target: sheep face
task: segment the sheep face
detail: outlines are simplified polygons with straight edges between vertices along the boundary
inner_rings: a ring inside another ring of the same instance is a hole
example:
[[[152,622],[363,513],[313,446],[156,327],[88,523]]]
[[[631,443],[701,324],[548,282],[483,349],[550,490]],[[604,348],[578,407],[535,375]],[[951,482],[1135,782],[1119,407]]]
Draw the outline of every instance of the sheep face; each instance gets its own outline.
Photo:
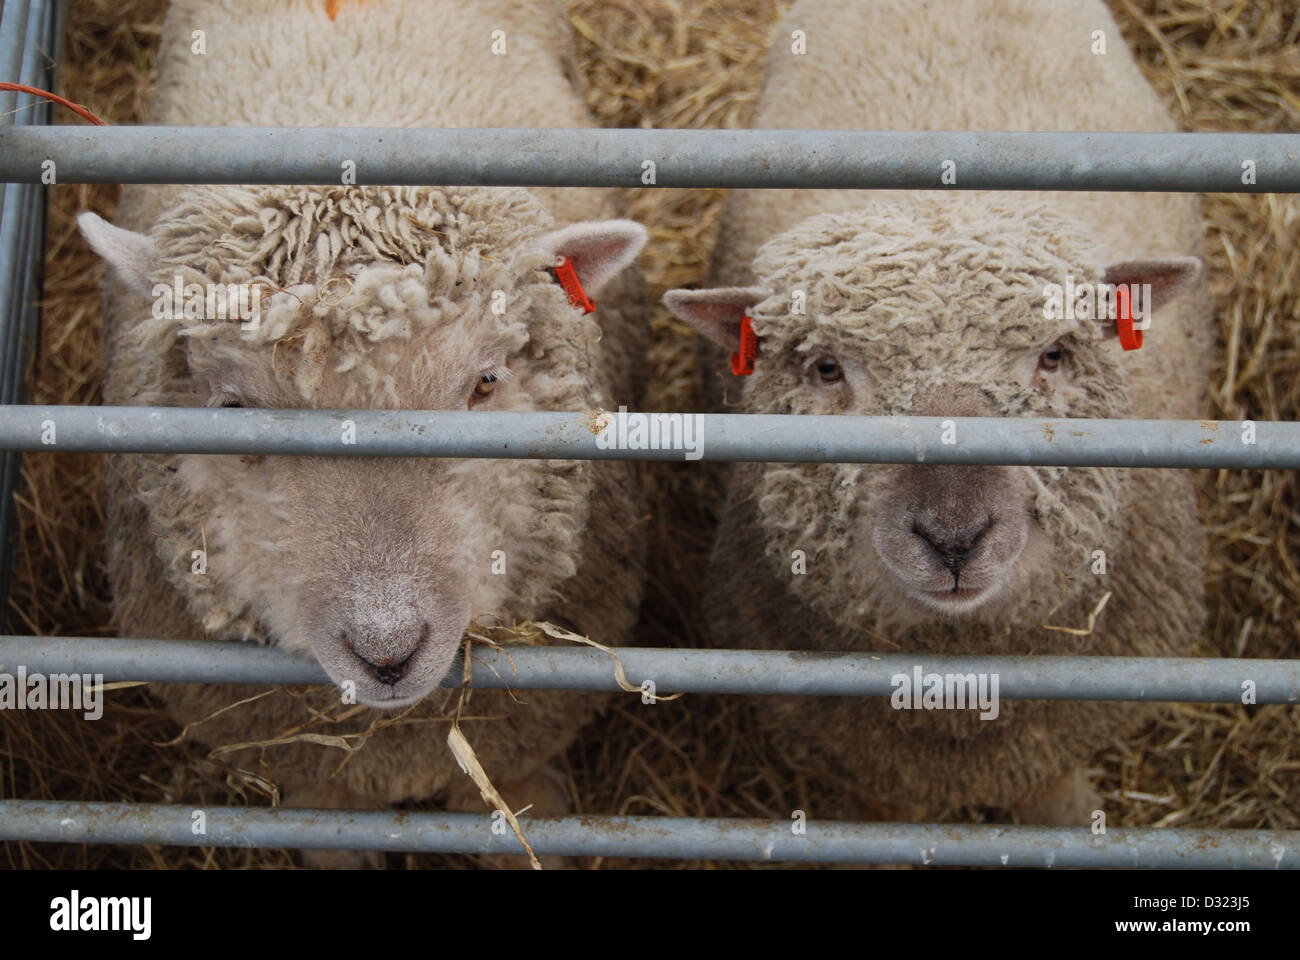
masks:
[[[135,402],[267,408],[466,410],[584,409],[605,400],[591,363],[599,328],[573,308],[548,269],[565,255],[591,295],[634,258],[645,236],[637,224],[612,220],[548,231],[549,217],[525,191],[269,188],[262,190],[196,191],[162,217],[148,238],[85,219],[82,230],[130,286],[147,293],[173,281],[261,284],[260,314],[252,321],[146,315],[124,335],[133,350],[169,342],[170,366],[163,391]],[[402,707],[427,695],[449,671],[471,619],[530,616],[575,570],[593,486],[589,462],[277,457],[159,457],[160,496],[184,504],[182,520],[206,538],[206,571],[195,577],[187,562],[178,579],[209,634],[272,637],[288,649],[309,650],[340,685],[371,706]],[[340,421],[340,454],[354,440]]]
[[[857,214],[815,216],[765,244],[755,261],[756,287],[670,293],[665,300],[675,313],[727,348],[736,350],[738,318],[748,313],[760,343],[755,373],[740,386],[738,411],[751,413],[1043,417],[1131,417],[1124,358],[1110,326],[1092,319],[1046,318],[1044,299],[1054,283],[1151,283],[1158,305],[1196,275],[1195,260],[1150,261],[1105,267],[1082,226],[1040,208],[971,195],[937,200],[881,200]],[[1125,492],[1125,470],[925,465],[748,464],[735,467],[730,496],[753,501],[769,560],[789,570],[794,550],[807,557],[807,576],[791,576],[792,590],[839,622],[855,627],[910,626],[939,617],[964,617],[998,623],[1044,614],[1071,595],[1093,551],[1112,549]]]

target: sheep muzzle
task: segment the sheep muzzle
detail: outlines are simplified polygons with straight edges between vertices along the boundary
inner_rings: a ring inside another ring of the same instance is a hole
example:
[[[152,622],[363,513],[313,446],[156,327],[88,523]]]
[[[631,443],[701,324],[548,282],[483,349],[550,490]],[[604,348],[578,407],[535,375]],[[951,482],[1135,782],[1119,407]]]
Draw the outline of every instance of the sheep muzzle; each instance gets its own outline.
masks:
[[[1029,535],[1029,493],[1012,470],[995,467],[911,465],[892,469],[892,481],[873,511],[872,543],[885,568],[894,576],[905,595],[929,608],[955,614],[973,611],[1003,592]]]

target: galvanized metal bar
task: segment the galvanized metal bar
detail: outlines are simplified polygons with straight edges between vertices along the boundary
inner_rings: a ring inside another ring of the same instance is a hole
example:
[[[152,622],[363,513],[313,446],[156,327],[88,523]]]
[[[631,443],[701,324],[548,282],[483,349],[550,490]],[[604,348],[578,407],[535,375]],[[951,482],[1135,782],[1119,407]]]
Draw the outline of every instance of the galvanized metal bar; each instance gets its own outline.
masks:
[[[597,413],[356,410],[288,410],[0,405],[0,450],[138,453],[243,454],[531,459],[591,459],[970,464],[1294,469],[1300,467],[1300,423],[1203,421],[704,414],[612,414],[603,422]],[[636,423],[661,437],[655,449],[635,448]]]
[[[17,403],[26,396],[25,374],[38,336],[45,233],[45,188],[27,184],[5,184],[0,192],[19,191],[18,195],[0,214],[0,310],[6,311],[0,319],[0,346],[5,351],[0,360],[0,403]],[[0,452],[0,624],[9,620],[8,592],[16,543],[17,507],[14,498],[22,455],[15,451]],[[11,229],[17,221],[16,235]]]
[[[4,185],[0,195],[0,403],[15,403],[24,397],[26,370],[39,329],[41,287],[45,241],[45,186],[34,183]],[[54,71],[60,45],[61,4],[52,0],[37,0],[31,3],[7,2],[0,18],[0,78],[54,88]],[[15,451],[0,454],[0,620],[8,614],[7,595],[13,547],[15,505],[13,499],[20,457]],[[30,95],[4,91],[0,99],[0,128],[49,123],[50,102]]]
[[[942,131],[339,128],[83,126],[0,132],[0,180],[34,181],[45,158],[56,160],[60,182],[341,184],[345,162],[354,165],[357,184],[731,188],[942,189],[1300,192],[1300,135],[1239,133],[999,132]],[[947,186],[940,180],[950,160],[955,166],[955,182]],[[1242,175],[1253,164],[1254,178]]]
[[[30,356],[30,342],[25,342],[33,316],[39,313],[41,263],[44,253],[44,197],[41,188],[25,184],[9,184],[5,188],[19,191],[11,211],[16,222],[12,257],[6,255],[8,249],[0,249],[0,287],[4,292],[3,304],[6,311],[2,343],[4,352],[0,369],[0,403],[16,404],[21,400],[26,358]],[[7,230],[9,222],[0,214],[0,245],[11,239]]]
[[[26,372],[35,347],[35,337],[38,331],[43,288],[47,197],[45,188],[28,185],[20,185],[26,192],[20,203],[23,219],[20,230],[18,272],[14,289],[12,321],[6,336],[3,376],[5,387],[3,397],[4,403],[20,403],[27,395]]]
[[[31,197],[36,188],[26,184],[11,184],[0,187],[0,192],[4,197],[3,209],[0,213],[0,315],[0,348],[6,352],[0,359],[0,403],[13,404],[18,400],[14,382],[8,375],[12,353],[17,345],[16,336],[23,323],[28,270],[32,250],[24,242],[30,225]]]
[[[20,184],[17,192],[18,220],[13,263],[0,268],[0,283],[12,283],[3,343],[3,372],[0,376],[0,403],[16,403],[22,395],[26,361],[30,356],[31,339],[38,326],[43,259],[45,252],[45,214],[46,186],[38,184]],[[49,0],[35,0],[31,4],[20,75],[23,82],[40,86],[52,79],[54,62],[50,59],[54,42],[52,32],[57,22],[57,5]],[[28,126],[49,123],[51,103],[26,93],[18,95],[15,125]],[[6,254],[8,238],[0,239],[0,259]]]
[[[0,81],[21,82],[21,67],[31,7],[29,0],[16,0],[0,5]],[[17,122],[18,92],[0,89],[0,129],[14,126]],[[0,190],[0,216],[7,201],[8,190]]]
[[[2,329],[0,333],[0,403],[17,403],[24,356],[22,338],[38,311],[35,301],[39,294],[40,263],[44,254],[43,187],[37,184],[14,184],[0,191],[0,304]],[[5,5],[5,17],[14,16],[0,22],[0,80],[11,80],[40,85],[52,70],[52,34],[57,21],[57,5],[49,0]],[[48,123],[50,103],[30,95],[3,90],[5,110],[0,111],[0,126]],[[5,33],[4,23],[24,24],[16,52],[11,47],[13,39]],[[2,211],[11,204],[8,218]]]
[[[31,339],[38,326],[40,310],[39,304],[45,247],[45,216],[46,186],[37,184],[23,184],[21,197],[22,210],[17,245],[18,255],[12,305],[4,341],[2,403],[17,403],[23,392],[26,363],[31,354]],[[57,21],[57,4],[49,0],[35,0],[31,4],[27,34],[20,75],[27,84],[53,86],[54,62],[50,59],[56,45],[53,31]],[[49,123],[51,105],[48,101],[23,93],[18,100],[19,113],[14,118],[16,125],[36,125]]]
[[[997,677],[997,699],[1220,702],[1241,702],[1245,682],[1249,682],[1257,703],[1300,704],[1300,660],[1159,658],[1070,656],[950,656],[782,651],[621,648],[617,652],[629,682],[638,687],[653,680],[655,692],[889,697],[898,686],[894,678],[928,674]],[[323,685],[331,681],[316,661],[275,648],[240,643],[154,639],[0,636],[0,674],[102,674],[105,682],[126,681]],[[474,688],[533,690],[618,690],[612,656],[587,647],[509,647],[509,652],[475,644],[472,684]],[[450,671],[443,686],[458,687],[463,673],[459,664]]]
[[[43,188],[38,184],[8,184],[0,195],[0,312],[0,403],[16,403],[21,383],[22,338],[36,309],[35,299],[38,295],[39,263],[44,254]],[[37,0],[20,5],[15,3],[13,25],[23,24],[16,51],[11,48],[12,38],[6,35],[0,38],[0,79],[37,84],[49,66],[49,33],[54,12],[50,0]],[[10,98],[0,119],[0,125],[30,125],[47,121],[49,103],[29,94],[3,91]],[[4,34],[4,21],[0,21],[0,34]],[[9,59],[16,53],[16,63]]]
[[[0,80],[11,82],[22,82],[21,67],[26,44],[32,4],[29,0],[7,0],[0,9]],[[18,101],[18,94],[14,91],[0,91],[0,127],[14,124],[14,111]]]
[[[806,821],[804,833],[794,833],[791,820],[601,816],[538,818],[523,815],[520,823],[533,850],[540,855],[787,862],[867,863],[1028,868],[1092,868],[1295,869],[1300,867],[1300,831],[1115,828],[1096,836],[1087,828]],[[523,854],[514,834],[495,832],[490,814],[257,808],[234,808],[170,805],[4,800],[0,802],[0,841],[149,844],[211,847],[347,849],[438,853]]]

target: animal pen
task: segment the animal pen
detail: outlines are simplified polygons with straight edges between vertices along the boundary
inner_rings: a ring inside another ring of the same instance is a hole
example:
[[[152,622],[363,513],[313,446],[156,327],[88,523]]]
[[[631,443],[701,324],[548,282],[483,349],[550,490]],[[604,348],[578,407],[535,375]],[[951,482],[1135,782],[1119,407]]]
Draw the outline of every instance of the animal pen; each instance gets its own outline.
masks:
[[[0,345],[0,449],[4,450],[0,521],[9,543],[17,458],[23,451],[581,459],[682,459],[681,450],[618,450],[599,447],[587,413],[508,413],[33,406],[21,404],[21,385],[39,325],[45,172],[51,163],[60,183],[336,184],[343,157],[356,161],[357,183],[402,185],[1047,190],[1300,193],[1300,134],[1017,133],[569,129],[565,130],[85,127],[51,127],[51,105],[26,93],[0,91]],[[1050,827],[809,821],[797,832],[789,820],[623,816],[524,818],[527,840],[537,854],[589,856],[1033,867],[1300,868],[1300,836],[1288,830]],[[1300,424],[1284,422],[1132,421],[953,418],[961,442],[943,443],[944,417],[746,416],[704,415],[703,459],[724,461],[995,464],[1167,468],[1300,469]],[[208,809],[205,834],[192,832],[192,806],[0,799],[0,840],[522,854],[517,837],[493,830],[490,814],[238,808]],[[891,676],[918,660],[906,655],[619,648],[624,686],[608,654],[590,649],[533,647],[483,655],[496,670],[476,671],[472,686],[544,690],[635,690],[648,680],[661,692],[820,696],[889,696]],[[1300,661],[1252,659],[925,656],[940,672],[998,674],[1004,698],[1236,703],[1249,680],[1257,703],[1300,704]],[[102,674],[105,681],[327,684],[319,665],[271,647],[140,638],[0,636],[0,669]],[[0,78],[54,88],[51,68],[42,76],[40,51],[58,51],[62,3],[7,0],[0,23]],[[956,163],[957,183],[939,185],[943,160]],[[338,443],[345,420],[355,427],[355,443]],[[8,583],[8,546],[0,557],[0,584]],[[654,185],[642,184],[645,161],[654,161]]]

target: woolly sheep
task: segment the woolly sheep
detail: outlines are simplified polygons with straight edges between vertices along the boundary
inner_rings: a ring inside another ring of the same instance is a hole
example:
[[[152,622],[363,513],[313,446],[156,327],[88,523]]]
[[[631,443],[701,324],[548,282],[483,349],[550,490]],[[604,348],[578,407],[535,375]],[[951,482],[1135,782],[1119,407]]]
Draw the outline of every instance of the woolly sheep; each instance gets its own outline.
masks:
[[[80,223],[90,243],[114,269],[106,284],[107,403],[170,406],[576,410],[634,403],[642,386],[637,361],[646,336],[633,260],[645,240],[643,227],[619,218],[610,194],[592,190],[347,187],[147,187],[126,187],[116,228],[87,213]],[[476,797],[443,743],[457,691],[440,690],[468,623],[553,620],[610,644],[625,642],[640,600],[643,544],[631,520],[639,515],[640,479],[632,463],[151,455],[112,457],[109,484],[110,570],[117,628],[123,635],[256,641],[312,653],[338,684],[354,684],[358,700],[374,708],[419,704],[395,726],[370,709],[311,732],[342,736],[372,731],[343,766],[337,751],[299,740],[264,749],[268,770],[289,804],[365,807],[439,795],[460,806]],[[167,15],[151,123],[185,125],[582,126],[590,119],[573,85],[567,25],[556,6],[499,0],[467,8],[454,0],[327,4],[321,0],[266,5],[254,0],[176,0]],[[605,703],[603,694],[510,694],[479,691],[460,724],[507,800],[555,809],[559,803],[543,767]],[[259,283],[274,291],[256,324],[154,317],[148,295],[180,274],[186,283]],[[213,745],[273,740],[311,717],[298,699],[277,694],[196,725],[192,734]],[[160,689],[179,722],[189,724],[261,689],[174,684]],[[600,309],[589,318],[573,308],[549,270],[558,255],[567,256]],[[206,572],[193,573],[192,550],[206,548]],[[191,50],[196,29],[206,30],[206,54]],[[312,703],[338,703],[338,691],[322,691]],[[497,290],[505,293],[505,312],[493,310]]]
[[[741,191],[726,200],[709,289],[671,291],[666,304],[724,350],[736,351],[741,316],[750,315],[760,344],[754,375],[727,382],[728,409],[750,413],[1135,418],[1195,418],[1207,385],[1211,330],[1199,259],[1201,227],[1196,199],[1168,195]],[[918,665],[940,654],[1187,655],[1203,626],[1203,544],[1192,477],[1179,471],[919,465],[737,464],[730,467],[712,565],[709,617],[719,644],[821,650],[875,649],[916,653]],[[756,128],[1171,130],[1173,126],[1129,55],[1103,3],[1062,4],[1016,0],[930,5],[882,0],[854,5],[806,0],[791,10],[777,36],[754,123]],[[893,709],[889,700],[800,698],[765,702],[760,708],[788,753],[888,816],[938,818],[970,803],[1014,808],[1025,821],[1084,824],[1097,803],[1084,770],[1092,754],[1146,714],[1130,704],[1003,702],[996,720],[981,720],[978,711]],[[1141,350],[1122,353],[1110,325],[1090,319],[1045,319],[1044,296],[1069,276],[1077,283],[1150,283],[1157,313]],[[1086,636],[1044,627],[1082,628],[1106,591],[1112,595]],[[807,54],[791,52],[794,30],[804,30]],[[1098,29],[1110,43],[1104,55],[1092,53]],[[936,189],[945,158],[935,157]]]

